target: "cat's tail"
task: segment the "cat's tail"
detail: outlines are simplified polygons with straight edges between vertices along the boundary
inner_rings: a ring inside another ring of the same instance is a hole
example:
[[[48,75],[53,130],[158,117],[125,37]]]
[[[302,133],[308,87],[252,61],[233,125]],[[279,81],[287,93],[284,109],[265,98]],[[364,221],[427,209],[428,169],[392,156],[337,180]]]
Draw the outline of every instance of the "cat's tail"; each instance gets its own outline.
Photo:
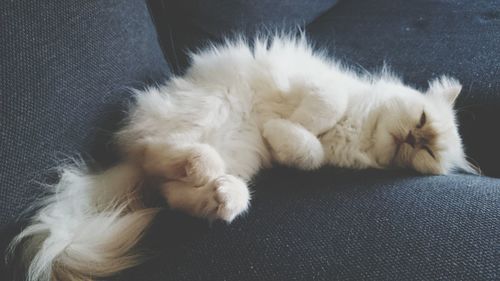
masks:
[[[142,180],[141,168],[129,163],[123,163],[99,174],[89,174],[82,165],[67,167],[61,170],[61,178],[54,188],[53,194],[47,198],[30,223],[11,243],[10,248],[12,254],[16,248],[22,248],[22,261],[26,266],[26,281],[76,280],[91,280],[98,277],[106,277],[140,262],[140,255],[133,253],[133,249],[156,214],[158,209],[151,209],[141,207],[137,189]]]

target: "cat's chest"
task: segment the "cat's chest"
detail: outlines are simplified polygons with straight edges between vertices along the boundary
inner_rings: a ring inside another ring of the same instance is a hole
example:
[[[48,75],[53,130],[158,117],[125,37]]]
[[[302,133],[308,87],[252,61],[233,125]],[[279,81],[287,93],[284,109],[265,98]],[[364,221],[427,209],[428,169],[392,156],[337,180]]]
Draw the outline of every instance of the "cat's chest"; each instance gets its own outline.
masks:
[[[336,125],[323,135],[321,137],[321,143],[322,143],[326,153],[327,162],[335,166],[353,168],[364,168],[370,165],[370,160],[366,152],[365,148],[367,144],[363,134],[363,127],[361,122],[353,121],[348,119],[344,119],[339,121]]]
[[[254,101],[252,110],[261,122],[262,123],[270,119],[277,118],[288,118],[292,113],[296,109],[300,103],[302,97],[294,93],[287,93],[277,90],[269,90],[265,91],[254,91]]]
[[[325,139],[331,146],[347,148],[354,148],[358,146],[359,139],[361,131],[359,124],[353,123],[346,119],[342,119],[333,127],[327,132],[327,138]]]

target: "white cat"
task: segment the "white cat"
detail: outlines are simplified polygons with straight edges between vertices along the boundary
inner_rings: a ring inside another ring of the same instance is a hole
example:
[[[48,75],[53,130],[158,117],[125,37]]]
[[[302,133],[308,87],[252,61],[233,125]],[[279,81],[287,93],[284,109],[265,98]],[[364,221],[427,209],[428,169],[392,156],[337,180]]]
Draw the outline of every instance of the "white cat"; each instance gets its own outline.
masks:
[[[385,72],[378,75],[359,75],[311,48],[304,38],[277,37],[257,40],[251,46],[243,40],[233,41],[192,55],[192,64],[184,76],[173,78],[164,85],[137,92],[135,105],[131,110],[126,126],[116,135],[117,143],[123,153],[123,163],[98,175],[88,175],[82,167],[65,168],[53,194],[33,219],[33,223],[14,240],[13,244],[28,240],[27,248],[37,247],[27,273],[29,280],[75,280],[108,275],[137,263],[137,257],[129,253],[157,212],[140,205],[141,180],[149,176],[160,177],[164,180],[160,190],[171,208],[183,210],[194,216],[230,221],[248,209],[251,196],[246,183],[262,168],[270,167],[273,162],[308,170],[325,165],[353,168],[410,168],[425,174],[445,174],[457,169],[473,171],[465,158],[454,115],[453,104],[461,89],[458,81],[445,77],[432,81],[425,93],[404,85],[401,81]]]

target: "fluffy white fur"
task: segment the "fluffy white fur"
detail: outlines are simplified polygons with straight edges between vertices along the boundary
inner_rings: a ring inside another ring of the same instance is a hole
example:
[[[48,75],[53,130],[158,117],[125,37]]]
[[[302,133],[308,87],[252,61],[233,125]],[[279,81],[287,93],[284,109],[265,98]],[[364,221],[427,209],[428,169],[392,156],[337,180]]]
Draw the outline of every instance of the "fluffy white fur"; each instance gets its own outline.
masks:
[[[274,162],[309,170],[325,165],[354,168],[410,168],[425,174],[445,174],[456,169],[472,170],[465,159],[452,105],[462,88],[458,81],[445,77],[430,82],[428,91],[424,93],[403,84],[400,80],[384,71],[377,75],[359,75],[311,48],[304,38],[275,37],[255,40],[252,46],[243,40],[232,41],[192,55],[192,64],[184,76],[173,78],[164,85],[137,92],[135,105],[130,113],[127,124],[115,137],[125,159],[122,164],[98,175],[91,175],[78,168],[65,169],[54,193],[34,218],[32,224],[18,236],[14,242],[26,241],[33,256],[28,271],[28,280],[76,280],[108,275],[136,263],[137,259],[130,252],[155,214],[155,209],[146,209],[136,202],[140,191],[140,180],[149,176],[160,177],[164,180],[160,190],[171,208],[179,209],[196,216],[230,221],[248,209],[251,196],[246,183],[262,168],[269,167]]]

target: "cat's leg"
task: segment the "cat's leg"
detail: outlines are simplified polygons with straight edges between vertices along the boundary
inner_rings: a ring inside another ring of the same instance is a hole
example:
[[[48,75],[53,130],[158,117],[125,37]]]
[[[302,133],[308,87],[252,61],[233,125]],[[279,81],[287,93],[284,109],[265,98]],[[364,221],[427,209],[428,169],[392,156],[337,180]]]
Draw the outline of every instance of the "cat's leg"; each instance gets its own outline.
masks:
[[[345,113],[347,106],[347,97],[342,90],[330,88],[326,82],[322,87],[306,82],[302,82],[299,78],[292,87],[291,91],[302,95],[302,99],[295,109],[287,119],[272,119],[263,124],[263,135],[269,144],[275,160],[283,164],[293,166],[304,169],[316,169],[324,163],[324,152],[321,143],[317,137],[331,128],[340,120]]]
[[[277,162],[288,166],[292,166],[307,170],[315,169],[321,166],[324,162],[325,157],[322,145],[316,136],[302,126],[289,120],[281,119],[271,119],[264,124],[263,129],[263,137],[267,140],[274,158]]]
[[[157,142],[156,143],[150,142],[144,150],[143,161],[143,167],[148,173],[163,177],[169,180],[179,180],[191,183],[198,186],[202,185],[219,176],[225,174],[226,169],[224,161],[213,147],[207,144],[198,143],[188,144],[177,144]]]
[[[153,174],[162,176],[166,178],[166,183],[162,185],[161,190],[171,208],[181,210],[198,217],[205,217],[213,219],[221,219],[230,222],[239,214],[245,211],[249,207],[250,195],[246,183],[240,178],[226,174],[225,163],[217,151],[211,145],[198,143],[175,145],[157,142],[149,145],[144,152],[143,166],[146,171]]]
[[[299,124],[316,136],[320,135],[332,127],[341,119],[345,112],[347,107],[347,97],[339,90],[330,90],[333,92],[328,94],[327,89],[320,90],[316,88],[309,89],[304,86],[304,97],[288,119],[289,120]]]
[[[250,194],[246,183],[240,178],[230,175],[222,175],[212,180],[201,186],[196,187],[191,183],[183,181],[169,181],[162,186],[161,190],[171,208],[180,210],[188,213],[194,216],[212,219],[221,219],[230,222],[238,215],[242,213],[248,209],[250,200]]]

